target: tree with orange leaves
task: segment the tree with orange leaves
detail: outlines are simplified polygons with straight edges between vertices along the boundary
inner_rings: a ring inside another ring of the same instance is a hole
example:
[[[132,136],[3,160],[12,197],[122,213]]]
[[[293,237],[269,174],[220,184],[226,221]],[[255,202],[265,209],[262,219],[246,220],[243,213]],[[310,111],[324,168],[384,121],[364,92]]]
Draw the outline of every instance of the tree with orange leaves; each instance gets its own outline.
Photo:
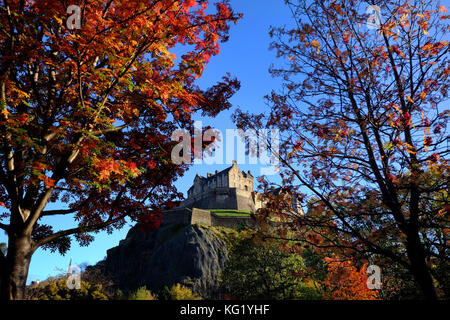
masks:
[[[328,265],[328,271],[327,278],[323,281],[324,295],[326,298],[334,300],[377,300],[378,290],[372,290],[367,287],[367,263],[362,266],[359,271],[353,264],[351,260],[341,260],[337,258],[331,258],[327,257],[325,259]]]
[[[239,82],[228,76],[208,90],[201,90],[196,84],[211,56],[219,54],[220,43],[227,40],[230,23],[237,21],[240,16],[232,11],[228,1],[188,0],[181,1],[161,0],[75,1],[69,8],[67,1],[23,0],[0,1],[0,207],[0,228],[8,234],[8,251],[0,254],[0,291],[2,299],[19,299],[23,297],[31,257],[38,248],[67,252],[73,235],[84,246],[93,240],[92,233],[104,228],[109,232],[124,225],[126,216],[156,228],[160,222],[160,207],[172,207],[178,195],[172,183],[187,168],[170,162],[172,146],[171,135],[179,126],[189,130],[193,127],[192,115],[198,111],[211,116],[231,106],[228,100],[239,87]],[[44,221],[46,217],[56,215],[74,219],[74,228],[55,230]],[[62,208],[48,209],[48,203],[66,203]],[[178,50],[185,52],[177,57],[173,51]]]
[[[450,262],[449,245],[450,198],[448,193],[450,172],[448,138],[450,73],[447,8],[435,0],[397,0],[375,1],[347,0],[286,0],[296,24],[293,28],[284,27],[274,28],[269,32],[273,38],[272,47],[283,62],[272,67],[270,73],[283,79],[283,90],[272,92],[266,97],[271,110],[262,116],[237,111],[235,119],[240,127],[254,129],[272,127],[280,129],[281,144],[273,153],[280,158],[283,190],[300,198],[308,210],[304,216],[282,208],[283,200],[268,192],[274,186],[263,180],[265,198],[271,204],[259,211],[259,223],[273,226],[278,220],[278,236],[294,238],[321,250],[334,250],[338,255],[378,258],[398,264],[413,277],[424,298],[437,300],[436,283],[447,284],[450,275],[436,271],[435,264],[447,271]]]

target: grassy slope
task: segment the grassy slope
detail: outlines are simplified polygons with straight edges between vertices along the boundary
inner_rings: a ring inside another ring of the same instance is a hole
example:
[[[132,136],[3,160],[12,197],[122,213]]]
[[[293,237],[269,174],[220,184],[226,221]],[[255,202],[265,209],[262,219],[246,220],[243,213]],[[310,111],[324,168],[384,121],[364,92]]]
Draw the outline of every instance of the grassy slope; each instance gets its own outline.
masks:
[[[247,217],[250,215],[250,211],[241,210],[225,209],[211,209],[210,212],[218,216],[233,216],[235,217],[237,216],[244,217],[242,216]]]

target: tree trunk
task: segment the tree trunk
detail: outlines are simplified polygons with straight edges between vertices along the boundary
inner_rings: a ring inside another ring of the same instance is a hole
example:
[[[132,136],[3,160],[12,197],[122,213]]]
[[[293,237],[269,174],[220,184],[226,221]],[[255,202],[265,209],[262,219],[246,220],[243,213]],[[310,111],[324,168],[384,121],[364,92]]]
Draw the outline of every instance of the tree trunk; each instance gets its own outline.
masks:
[[[419,237],[416,232],[410,232],[407,236],[407,251],[408,257],[410,261],[411,267],[411,271],[416,281],[420,287],[424,296],[428,300],[437,300],[437,296],[431,275],[427,265],[425,257],[424,250]]]
[[[25,290],[29,267],[34,250],[33,249],[31,237],[30,235],[23,235],[19,236],[11,235],[9,237],[7,253],[2,270],[0,285],[1,285],[0,292],[0,296],[2,300],[16,300],[25,299]]]

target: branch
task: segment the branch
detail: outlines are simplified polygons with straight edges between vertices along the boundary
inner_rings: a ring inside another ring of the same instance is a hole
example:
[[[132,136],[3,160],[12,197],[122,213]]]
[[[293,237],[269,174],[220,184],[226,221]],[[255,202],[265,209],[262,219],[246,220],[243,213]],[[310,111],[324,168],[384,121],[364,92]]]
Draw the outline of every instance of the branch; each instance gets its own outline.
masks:
[[[104,129],[96,130],[97,131],[92,131],[91,134],[96,135],[104,135],[106,133],[114,132],[119,131],[128,127],[129,127],[129,124],[125,124],[120,126]]]
[[[9,231],[10,226],[2,223],[0,223],[0,229],[2,229],[7,232]]]
[[[79,210],[79,208],[73,208],[75,209],[70,209],[52,210],[48,210],[44,211],[41,213],[41,217],[46,216],[59,215],[63,215],[71,213],[73,213]]]
[[[114,219],[109,218],[109,219],[101,223],[96,224],[91,226],[81,226],[57,232],[42,239],[34,244],[34,249],[36,249],[43,245],[62,237],[75,234],[83,231],[86,232],[90,232],[102,229],[108,226],[125,218],[128,215],[125,213]]]

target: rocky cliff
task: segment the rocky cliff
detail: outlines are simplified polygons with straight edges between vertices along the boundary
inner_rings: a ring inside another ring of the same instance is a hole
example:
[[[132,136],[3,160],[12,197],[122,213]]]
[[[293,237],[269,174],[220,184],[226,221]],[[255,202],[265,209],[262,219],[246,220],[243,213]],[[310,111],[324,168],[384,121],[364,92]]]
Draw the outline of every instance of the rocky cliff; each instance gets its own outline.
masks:
[[[156,293],[165,286],[171,287],[174,283],[182,283],[204,298],[214,299],[218,297],[219,292],[217,276],[227,260],[227,247],[224,241],[218,238],[210,229],[192,225],[187,226],[170,224],[161,226],[157,231],[140,231],[138,225],[132,228],[118,246],[108,250],[106,260],[102,262],[102,268],[112,279],[119,289],[125,292],[144,286]]]

